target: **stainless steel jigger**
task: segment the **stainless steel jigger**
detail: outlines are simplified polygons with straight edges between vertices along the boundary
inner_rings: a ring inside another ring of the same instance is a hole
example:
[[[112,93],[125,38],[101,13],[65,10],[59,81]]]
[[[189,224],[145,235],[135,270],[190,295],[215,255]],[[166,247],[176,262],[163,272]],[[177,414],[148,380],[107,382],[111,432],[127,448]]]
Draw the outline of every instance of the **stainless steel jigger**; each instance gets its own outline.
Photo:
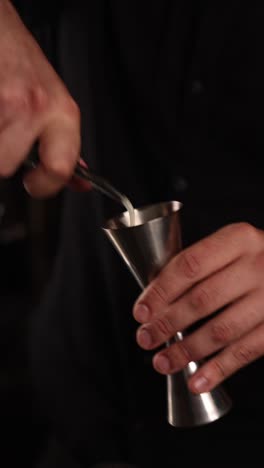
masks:
[[[145,288],[170,259],[182,249],[180,214],[182,204],[177,201],[172,201],[135,209],[135,225],[130,228],[130,221],[128,212],[124,212],[119,216],[108,221],[103,229],[110,240],[125,262],[131,272],[142,289]],[[167,376],[167,420],[174,427],[191,427],[205,424],[215,421],[227,413],[232,408],[232,401],[221,386],[209,392],[197,395],[190,392],[187,385],[188,378],[195,373],[201,363],[190,362],[183,371]],[[182,340],[184,335],[180,332],[166,345],[168,346],[174,341]]]

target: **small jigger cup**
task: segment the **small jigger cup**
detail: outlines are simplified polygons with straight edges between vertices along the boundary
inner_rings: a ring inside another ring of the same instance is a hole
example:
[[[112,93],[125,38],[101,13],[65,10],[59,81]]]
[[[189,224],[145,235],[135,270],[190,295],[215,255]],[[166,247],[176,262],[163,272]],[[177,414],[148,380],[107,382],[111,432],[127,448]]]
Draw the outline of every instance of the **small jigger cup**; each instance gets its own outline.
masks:
[[[103,229],[117,251],[121,256],[129,269],[143,290],[173,256],[180,252],[182,248],[180,212],[183,205],[177,201],[170,201],[135,209],[135,225],[130,227],[130,219],[127,211],[118,216],[107,221]],[[232,406],[231,400],[223,388],[219,386],[210,392],[199,394],[193,394],[189,389],[187,383],[190,376],[195,373],[201,364],[197,362],[190,362],[183,371],[167,376],[167,421],[174,427],[190,427],[202,425],[218,420],[230,410]],[[183,334],[179,331],[174,338],[166,345],[168,346],[174,341],[183,340]]]

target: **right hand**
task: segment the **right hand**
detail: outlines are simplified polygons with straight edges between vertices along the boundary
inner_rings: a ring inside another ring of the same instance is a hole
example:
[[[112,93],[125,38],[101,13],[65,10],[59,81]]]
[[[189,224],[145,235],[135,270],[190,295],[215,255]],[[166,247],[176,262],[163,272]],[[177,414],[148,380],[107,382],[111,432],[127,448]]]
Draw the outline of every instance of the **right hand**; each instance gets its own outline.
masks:
[[[8,0],[0,0],[0,177],[11,177],[27,157],[34,143],[39,141],[39,153],[40,163],[36,169],[27,173],[24,179],[24,184],[28,192],[33,196],[39,198],[52,196],[71,180],[75,165],[80,156],[80,115],[79,108],[35,41],[31,34],[26,28],[13,7]]]

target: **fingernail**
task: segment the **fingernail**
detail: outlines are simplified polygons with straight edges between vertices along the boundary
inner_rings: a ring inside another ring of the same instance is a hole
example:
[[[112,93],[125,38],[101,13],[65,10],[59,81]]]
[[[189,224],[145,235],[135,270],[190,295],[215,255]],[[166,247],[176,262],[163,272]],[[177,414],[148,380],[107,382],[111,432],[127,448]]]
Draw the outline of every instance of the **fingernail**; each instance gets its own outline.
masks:
[[[166,374],[167,372],[168,374],[171,368],[171,367],[169,359],[165,356],[164,355],[160,355],[156,357],[154,361],[155,366],[157,369],[159,371]]]
[[[150,315],[150,311],[148,307],[146,305],[142,304],[138,304],[135,308],[134,315],[135,319],[139,321],[140,322],[147,322],[149,319]]]
[[[199,377],[195,380],[192,382],[192,386],[195,391],[201,393],[206,391],[208,387],[209,382],[207,378],[203,376]]]
[[[75,191],[82,192],[87,192],[89,189],[90,191],[92,187],[90,182],[81,178],[77,175],[77,177],[74,173],[73,176],[69,184],[68,184],[71,189]],[[87,169],[89,167],[83,159],[80,159],[78,164],[82,167],[83,167]]]
[[[151,347],[152,341],[152,337],[149,331],[144,328],[140,328],[138,331],[137,335],[137,339],[138,343],[142,348],[146,348],[147,349]]]
[[[87,168],[88,167],[85,161],[81,158],[79,161],[79,164],[82,166]]]

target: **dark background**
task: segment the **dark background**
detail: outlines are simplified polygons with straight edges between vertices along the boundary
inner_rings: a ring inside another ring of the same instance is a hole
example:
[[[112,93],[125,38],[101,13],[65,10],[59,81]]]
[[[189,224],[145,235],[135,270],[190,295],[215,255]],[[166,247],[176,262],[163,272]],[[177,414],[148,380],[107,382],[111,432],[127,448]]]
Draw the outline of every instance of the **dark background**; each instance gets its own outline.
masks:
[[[18,173],[9,180],[0,180],[0,294],[0,385],[1,445],[1,465],[6,456],[5,466],[32,466],[45,440],[47,429],[38,414],[38,409],[35,404],[27,366],[26,341],[26,334],[28,321],[39,301],[49,277],[56,251],[57,243],[57,237],[63,193],[47,201],[32,200],[24,190],[22,182],[22,174]]]

